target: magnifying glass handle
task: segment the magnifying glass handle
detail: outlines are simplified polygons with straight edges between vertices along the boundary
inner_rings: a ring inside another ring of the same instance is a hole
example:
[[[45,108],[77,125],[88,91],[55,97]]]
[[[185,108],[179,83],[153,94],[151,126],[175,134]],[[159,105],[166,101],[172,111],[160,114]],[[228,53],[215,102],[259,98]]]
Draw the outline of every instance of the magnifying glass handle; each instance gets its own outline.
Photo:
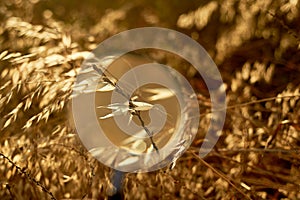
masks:
[[[119,200],[124,199],[123,192],[123,180],[125,176],[126,173],[121,171],[115,170],[114,171],[112,177],[112,183],[116,190],[116,191],[112,196],[108,197],[108,200]]]

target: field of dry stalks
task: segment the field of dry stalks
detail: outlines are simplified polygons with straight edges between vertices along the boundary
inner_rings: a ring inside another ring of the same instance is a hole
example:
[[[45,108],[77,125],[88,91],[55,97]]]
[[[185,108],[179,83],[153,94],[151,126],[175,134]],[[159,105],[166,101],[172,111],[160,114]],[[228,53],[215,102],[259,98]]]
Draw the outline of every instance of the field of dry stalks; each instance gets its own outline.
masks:
[[[295,200],[300,198],[300,42],[300,2],[296,0],[249,0],[183,1],[177,0],[158,1],[135,0],[130,2],[118,0],[113,2],[90,0],[85,1],[31,0],[0,0],[0,198],[4,200],[15,199],[105,199],[112,190],[110,179],[112,170],[98,162],[86,151],[69,122],[68,107],[76,72],[87,53],[95,48],[103,40],[119,32],[137,27],[154,26],[170,28],[189,35],[206,49],[217,65],[227,87],[227,113],[226,122],[220,139],[212,152],[202,160],[197,155],[210,119],[210,100],[204,84],[200,77],[191,70],[189,64],[175,59],[168,54],[154,55],[155,61],[170,65],[182,72],[193,86],[198,95],[201,116],[199,132],[191,146],[177,162],[173,169],[165,168],[155,172],[139,174],[127,174],[124,180],[124,198],[129,199],[287,199]]]

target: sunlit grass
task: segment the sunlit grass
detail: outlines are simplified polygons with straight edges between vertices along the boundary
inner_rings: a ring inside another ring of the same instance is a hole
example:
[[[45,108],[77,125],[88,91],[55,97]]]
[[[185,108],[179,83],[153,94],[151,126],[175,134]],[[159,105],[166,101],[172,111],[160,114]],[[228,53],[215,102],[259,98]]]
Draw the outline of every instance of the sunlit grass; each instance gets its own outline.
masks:
[[[218,65],[227,88],[228,113],[221,138],[214,150],[203,161],[196,156],[203,140],[210,121],[210,100],[201,78],[190,70],[190,66],[166,54],[151,55],[157,62],[171,63],[189,79],[198,95],[201,116],[199,133],[191,147],[177,162],[173,169],[163,169],[155,172],[140,174],[127,174],[124,181],[124,196],[128,199],[256,199],[299,199],[300,175],[299,168],[300,164],[299,153],[300,111],[299,90],[300,86],[299,53],[299,4],[298,0],[288,1],[234,1],[230,0],[216,1],[195,7],[196,3],[191,1],[190,7],[167,22],[163,8],[166,4],[156,1],[148,6],[147,1],[135,1],[131,4],[119,3],[109,10],[100,7],[101,2],[89,1],[79,13],[71,5],[80,1],[65,1],[70,4],[70,9],[57,5],[46,6],[47,1],[29,0],[31,1],[1,0],[0,5],[0,134],[0,169],[1,199],[47,199],[51,198],[104,199],[113,189],[111,183],[111,170],[94,159],[82,146],[69,119],[69,112],[71,89],[81,63],[88,54],[99,42],[112,35],[126,29],[151,25],[175,28],[191,36],[204,46]],[[169,10],[181,8],[170,1]],[[92,19],[97,23],[91,23],[86,19]]]

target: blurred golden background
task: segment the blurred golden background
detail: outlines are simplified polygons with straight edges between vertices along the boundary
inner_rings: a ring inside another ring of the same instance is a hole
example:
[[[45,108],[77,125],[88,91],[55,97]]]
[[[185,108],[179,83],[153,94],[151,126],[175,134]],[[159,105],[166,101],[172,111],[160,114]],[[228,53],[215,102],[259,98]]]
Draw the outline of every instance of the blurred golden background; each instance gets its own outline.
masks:
[[[204,159],[196,157],[210,119],[210,102],[206,87],[201,78],[188,63],[167,53],[150,53],[151,58],[157,62],[169,65],[177,69],[190,81],[198,95],[201,116],[199,133],[188,151],[179,159],[172,170],[168,168],[146,174],[127,174],[124,180],[124,198],[130,199],[300,199],[300,136],[300,77],[300,14],[300,4],[298,0],[252,0],[182,1],[176,0],[158,1],[135,0],[131,1],[77,0],[1,0],[0,5],[0,153],[0,199],[106,199],[113,189],[111,183],[111,170],[94,159],[84,148],[74,130],[68,121],[68,108],[72,85],[79,67],[86,55],[105,39],[119,32],[137,27],[154,26],[170,28],[181,32],[191,37],[204,47],[218,66],[227,88],[228,113],[221,138],[213,151]]]

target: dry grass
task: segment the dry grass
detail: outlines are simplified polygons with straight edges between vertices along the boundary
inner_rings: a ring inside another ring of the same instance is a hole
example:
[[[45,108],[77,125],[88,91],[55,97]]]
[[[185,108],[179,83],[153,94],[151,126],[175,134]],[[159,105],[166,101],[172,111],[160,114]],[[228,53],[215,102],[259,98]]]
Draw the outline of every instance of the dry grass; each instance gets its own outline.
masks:
[[[99,163],[86,152],[75,132],[68,122],[68,105],[72,85],[79,67],[87,52],[94,48],[102,40],[125,29],[150,25],[171,27],[188,34],[204,46],[218,65],[227,87],[228,114],[221,138],[214,150],[203,160],[197,156],[209,120],[210,104],[206,90],[199,76],[193,73],[188,64],[179,61],[168,55],[153,55],[158,61],[172,65],[184,73],[199,94],[201,117],[199,133],[191,147],[178,161],[174,169],[164,169],[154,172],[142,174],[127,174],[124,183],[124,194],[127,199],[295,199],[300,199],[300,90],[300,70],[299,9],[300,5],[299,1],[252,1],[242,0],[238,1],[226,0],[200,4],[193,2],[181,4],[177,1],[169,2],[167,8],[164,2],[135,1],[129,5],[116,2],[113,9],[105,10],[102,5],[107,7],[107,3],[90,1],[81,6],[82,12],[76,12],[78,1],[48,4],[37,1],[1,0],[0,5],[0,134],[0,167],[1,199],[61,199],[65,198],[82,199],[105,199],[112,188],[110,181],[111,170]]]

